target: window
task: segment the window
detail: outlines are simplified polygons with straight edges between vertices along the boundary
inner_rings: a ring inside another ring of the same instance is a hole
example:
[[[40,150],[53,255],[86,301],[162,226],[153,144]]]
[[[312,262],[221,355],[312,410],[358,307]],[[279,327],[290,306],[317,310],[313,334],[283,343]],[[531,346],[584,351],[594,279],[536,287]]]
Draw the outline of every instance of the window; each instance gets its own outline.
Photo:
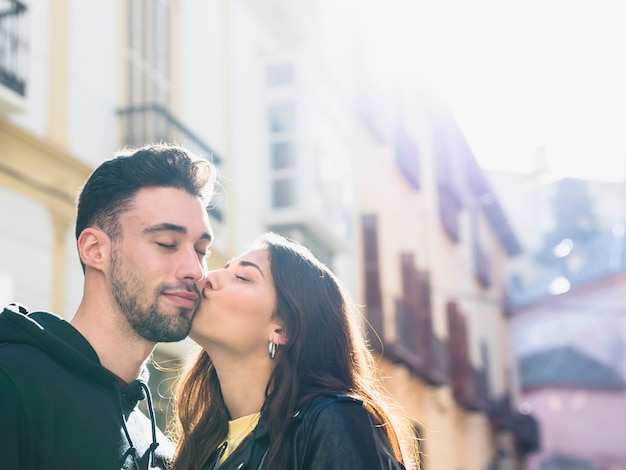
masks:
[[[428,271],[421,271],[416,268],[413,253],[402,253],[400,259],[402,278],[402,298],[397,301],[396,310],[396,329],[399,346],[394,348],[399,360],[404,361],[418,376],[435,386],[448,383],[449,369],[446,344],[434,334],[432,326],[432,316],[430,275]]]
[[[294,145],[292,141],[277,141],[272,144],[272,170],[279,170],[293,167],[294,159]]]
[[[294,133],[296,126],[296,108],[294,102],[285,102],[271,105],[268,109],[268,125],[270,133],[271,171],[271,207],[275,209],[290,207],[297,205],[297,167],[294,138]]]
[[[400,260],[403,293],[396,315],[396,323],[398,340],[410,353],[416,356],[419,372],[425,373],[429,359],[428,339],[429,335],[429,326],[426,321],[425,313],[421,308],[425,303],[420,290],[419,275],[415,265],[413,253],[401,253]]]
[[[456,303],[451,301],[447,303],[447,310],[451,367],[453,392],[455,399],[461,404],[465,406],[471,401],[471,373],[469,360],[468,356],[469,352],[467,328],[465,316],[460,312]]]
[[[373,347],[379,347],[376,339],[376,335],[384,339],[382,302],[382,296],[380,278],[380,270],[378,244],[377,216],[374,214],[366,214],[362,216],[362,224],[364,271],[366,299],[366,309],[369,326],[375,331],[370,333],[370,338]]]
[[[401,127],[396,130],[395,149],[395,156],[396,164],[403,175],[411,187],[416,190],[420,188],[420,157],[418,153],[417,148],[413,141],[404,128]]]
[[[456,243],[459,241],[459,220],[460,204],[458,198],[448,186],[440,186],[438,188],[439,204],[438,206],[441,223],[445,231],[451,239]]]
[[[484,249],[485,244],[481,240],[481,236],[477,219],[478,215],[477,211],[473,210],[471,213],[470,226],[472,239],[473,263],[475,276],[479,283],[483,288],[488,289],[491,285],[491,261],[488,252]]]
[[[170,98],[170,30],[169,26],[170,10],[170,0],[145,1],[141,0],[129,0],[128,5],[128,21],[127,68],[128,89],[127,104],[130,109],[149,106],[164,110],[168,110]],[[125,144],[141,144],[152,141],[167,140],[169,123],[159,112],[134,113],[124,124],[127,135]]]
[[[290,63],[281,63],[279,64],[274,64],[267,67],[267,82],[268,86],[272,87],[276,87],[288,85],[292,84],[294,80],[294,74],[293,65]]]
[[[273,183],[272,192],[272,208],[278,208],[288,207],[294,205],[296,201],[293,180],[288,178],[282,178],[280,179],[275,179]]]
[[[491,272],[490,259],[486,251],[480,245],[476,240],[473,247],[474,257],[474,266],[475,272],[477,279],[482,287],[486,289],[491,286]]]
[[[439,214],[444,229],[454,243],[459,242],[459,216],[460,212],[463,207],[463,201],[462,197],[464,186],[464,168],[462,162],[461,157],[454,145],[454,136],[444,128],[439,131],[435,138],[435,145],[437,180],[437,185],[439,201]]]
[[[270,106],[269,111],[269,128],[271,133],[279,133],[295,130],[295,105],[292,103],[284,103]]]
[[[431,359],[428,373],[429,381],[434,385],[444,385],[450,383],[450,354],[449,345],[447,341],[439,338],[435,333],[431,331],[430,342],[430,355]]]
[[[487,406],[486,397],[486,382],[485,369],[481,370],[473,367],[469,358],[469,336],[466,316],[460,311],[456,302],[449,301],[447,305],[448,326],[449,332],[450,359],[453,393],[455,398],[460,405],[469,410],[485,410]]]
[[[160,104],[166,107],[169,101],[170,84],[169,79],[169,58],[170,32],[169,23],[170,9],[169,0],[146,1],[138,0],[129,1],[128,68],[129,90],[129,104]]]

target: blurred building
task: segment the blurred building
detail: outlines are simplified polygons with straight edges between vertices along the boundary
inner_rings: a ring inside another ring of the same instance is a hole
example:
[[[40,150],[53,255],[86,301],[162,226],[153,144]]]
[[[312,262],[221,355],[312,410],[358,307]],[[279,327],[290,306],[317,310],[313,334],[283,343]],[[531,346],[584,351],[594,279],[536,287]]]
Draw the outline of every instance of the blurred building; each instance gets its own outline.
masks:
[[[523,255],[511,259],[507,264],[507,271],[510,275],[510,289],[513,296],[534,286],[548,284],[561,274],[563,267],[563,249],[568,251],[575,247],[579,253],[578,245],[582,245],[598,234],[609,233],[616,226],[626,222],[626,210],[623,205],[615,202],[626,200],[626,179],[619,181],[584,180],[575,178],[559,178],[546,166],[544,149],[538,149],[535,169],[528,173],[518,173],[489,171],[487,176],[505,211],[509,216],[510,222],[522,245]],[[575,269],[573,255],[569,260],[570,268]],[[571,241],[573,247],[567,248]]]
[[[528,460],[528,470],[567,469],[626,469],[626,448],[623,443],[626,432],[626,387],[623,379],[615,369],[571,346],[563,346],[531,353],[521,359],[521,371],[523,395],[528,407],[532,409],[541,426],[542,443],[540,452],[533,454]]]
[[[529,459],[529,469],[579,468],[583,469],[626,468],[626,387],[626,304],[623,299],[625,264],[624,225],[626,214],[623,206],[614,202],[626,198],[626,185],[624,181],[610,182],[554,177],[541,161],[540,151],[537,170],[529,174],[491,173],[489,178],[508,213],[524,247],[524,254],[508,264],[510,313],[514,354],[519,362],[523,405],[532,411],[541,426],[541,449]]]
[[[385,113],[377,107],[361,109],[357,154],[369,156],[355,165],[362,256],[358,258],[363,283],[361,291],[369,322],[382,340],[382,367],[389,388],[417,421],[415,427],[422,438],[426,468],[519,468],[526,454],[535,450],[538,438],[536,424],[532,417],[519,412],[516,368],[509,347],[508,318],[505,309],[504,267],[506,259],[519,253],[520,247],[507,219],[454,120],[436,99],[418,94],[404,100],[390,115],[396,116],[389,126],[379,125],[372,133],[373,118]]]
[[[271,229],[300,240],[337,273],[363,307],[387,386],[413,420],[421,441],[425,466],[444,470],[517,469],[536,446],[537,432],[535,419],[520,412],[517,373],[510,349],[504,278],[504,262],[521,251],[519,244],[495,195],[446,108],[428,93],[407,85],[396,91],[376,81],[375,67],[359,44],[350,2],[240,0],[70,1],[0,0],[0,220],[0,302],[16,300],[33,309],[46,309],[70,319],[81,297],[82,274],[75,250],[73,230],[75,195],[93,168],[119,148],[160,141],[182,143],[215,162],[220,170],[222,187],[209,214],[216,233],[210,266],[219,268],[258,234]],[[162,425],[167,420],[171,370],[195,348],[187,342],[158,346],[152,380]]]
[[[598,234],[586,243],[577,243],[564,257],[559,275],[561,291],[554,291],[555,283],[537,281],[511,297],[513,344],[515,355],[519,358],[523,401],[527,403],[541,426],[541,451],[530,459],[530,469],[572,468],[591,469],[626,469],[626,302],[623,295],[626,279],[626,246],[623,225],[616,225],[611,232]]]

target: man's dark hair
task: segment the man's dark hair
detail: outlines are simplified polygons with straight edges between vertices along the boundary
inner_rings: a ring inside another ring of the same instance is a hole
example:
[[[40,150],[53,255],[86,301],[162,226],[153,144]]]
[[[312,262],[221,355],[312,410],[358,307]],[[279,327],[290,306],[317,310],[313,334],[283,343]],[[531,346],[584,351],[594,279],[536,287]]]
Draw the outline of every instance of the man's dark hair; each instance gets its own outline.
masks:
[[[119,216],[129,209],[137,192],[145,187],[165,187],[183,190],[191,195],[199,197],[205,204],[209,203],[216,180],[216,169],[208,160],[196,155],[182,147],[169,144],[154,144],[135,149],[125,149],[116,153],[111,159],[105,161],[94,170],[81,190],[78,198],[76,228],[75,234],[77,239],[86,227],[96,226],[103,230],[113,241],[120,235]]]

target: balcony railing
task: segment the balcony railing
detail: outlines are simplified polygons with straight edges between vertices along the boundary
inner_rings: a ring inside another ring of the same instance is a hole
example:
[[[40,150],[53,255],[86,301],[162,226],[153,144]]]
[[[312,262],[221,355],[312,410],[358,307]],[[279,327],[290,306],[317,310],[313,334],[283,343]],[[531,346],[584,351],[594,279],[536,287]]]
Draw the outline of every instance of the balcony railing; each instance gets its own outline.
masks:
[[[495,400],[490,400],[488,407],[488,415],[492,428],[497,431],[502,431],[511,430],[513,426],[513,421],[514,415],[512,407],[510,395],[507,394]]]
[[[214,164],[221,165],[221,159],[213,149],[175,117],[163,106],[156,104],[143,104],[118,110],[117,114],[122,118],[123,140],[125,144],[135,146],[143,145],[147,143],[163,141],[168,142],[175,142],[184,146],[190,150],[211,159]]]
[[[121,117],[121,124],[122,145],[137,147],[150,143],[167,142],[182,145],[191,151],[208,159],[221,171],[221,157],[207,144],[176,118],[163,106],[156,104],[144,104],[121,109],[116,112]],[[215,203],[211,208],[210,215],[222,222],[223,216],[221,204],[221,198],[219,192],[214,199]]]
[[[397,299],[395,303],[395,319],[396,341],[387,348],[386,352],[388,357],[393,360],[403,364],[413,373],[419,377],[427,379],[429,357],[428,356],[428,333],[424,329],[412,308],[403,299]]]
[[[453,375],[453,393],[455,398],[460,405],[466,409],[472,411],[485,411],[488,409],[487,392],[487,387],[485,379],[485,372],[470,365],[468,360],[460,364],[452,363]]]
[[[513,431],[515,438],[516,445],[521,453],[526,454],[540,450],[540,429],[538,421],[531,415],[516,413],[513,419]]]
[[[487,414],[492,427],[497,432],[507,431],[512,432],[514,437],[516,446],[522,454],[527,454],[539,450],[540,444],[540,427],[538,422],[532,415],[524,414],[513,410],[510,395],[507,394],[495,400],[489,400]]]
[[[0,0],[0,84],[6,87],[21,96],[25,96],[26,88],[25,74],[24,71],[26,64],[26,49],[25,20],[27,9],[25,5],[17,0]]]

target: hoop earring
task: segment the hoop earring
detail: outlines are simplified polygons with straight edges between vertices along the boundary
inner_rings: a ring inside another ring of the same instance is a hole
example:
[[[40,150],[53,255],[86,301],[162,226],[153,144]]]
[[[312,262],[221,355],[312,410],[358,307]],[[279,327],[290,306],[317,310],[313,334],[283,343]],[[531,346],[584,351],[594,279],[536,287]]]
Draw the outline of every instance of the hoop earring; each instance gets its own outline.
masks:
[[[271,340],[269,341],[268,350],[270,359],[274,359],[275,358],[277,345]]]

